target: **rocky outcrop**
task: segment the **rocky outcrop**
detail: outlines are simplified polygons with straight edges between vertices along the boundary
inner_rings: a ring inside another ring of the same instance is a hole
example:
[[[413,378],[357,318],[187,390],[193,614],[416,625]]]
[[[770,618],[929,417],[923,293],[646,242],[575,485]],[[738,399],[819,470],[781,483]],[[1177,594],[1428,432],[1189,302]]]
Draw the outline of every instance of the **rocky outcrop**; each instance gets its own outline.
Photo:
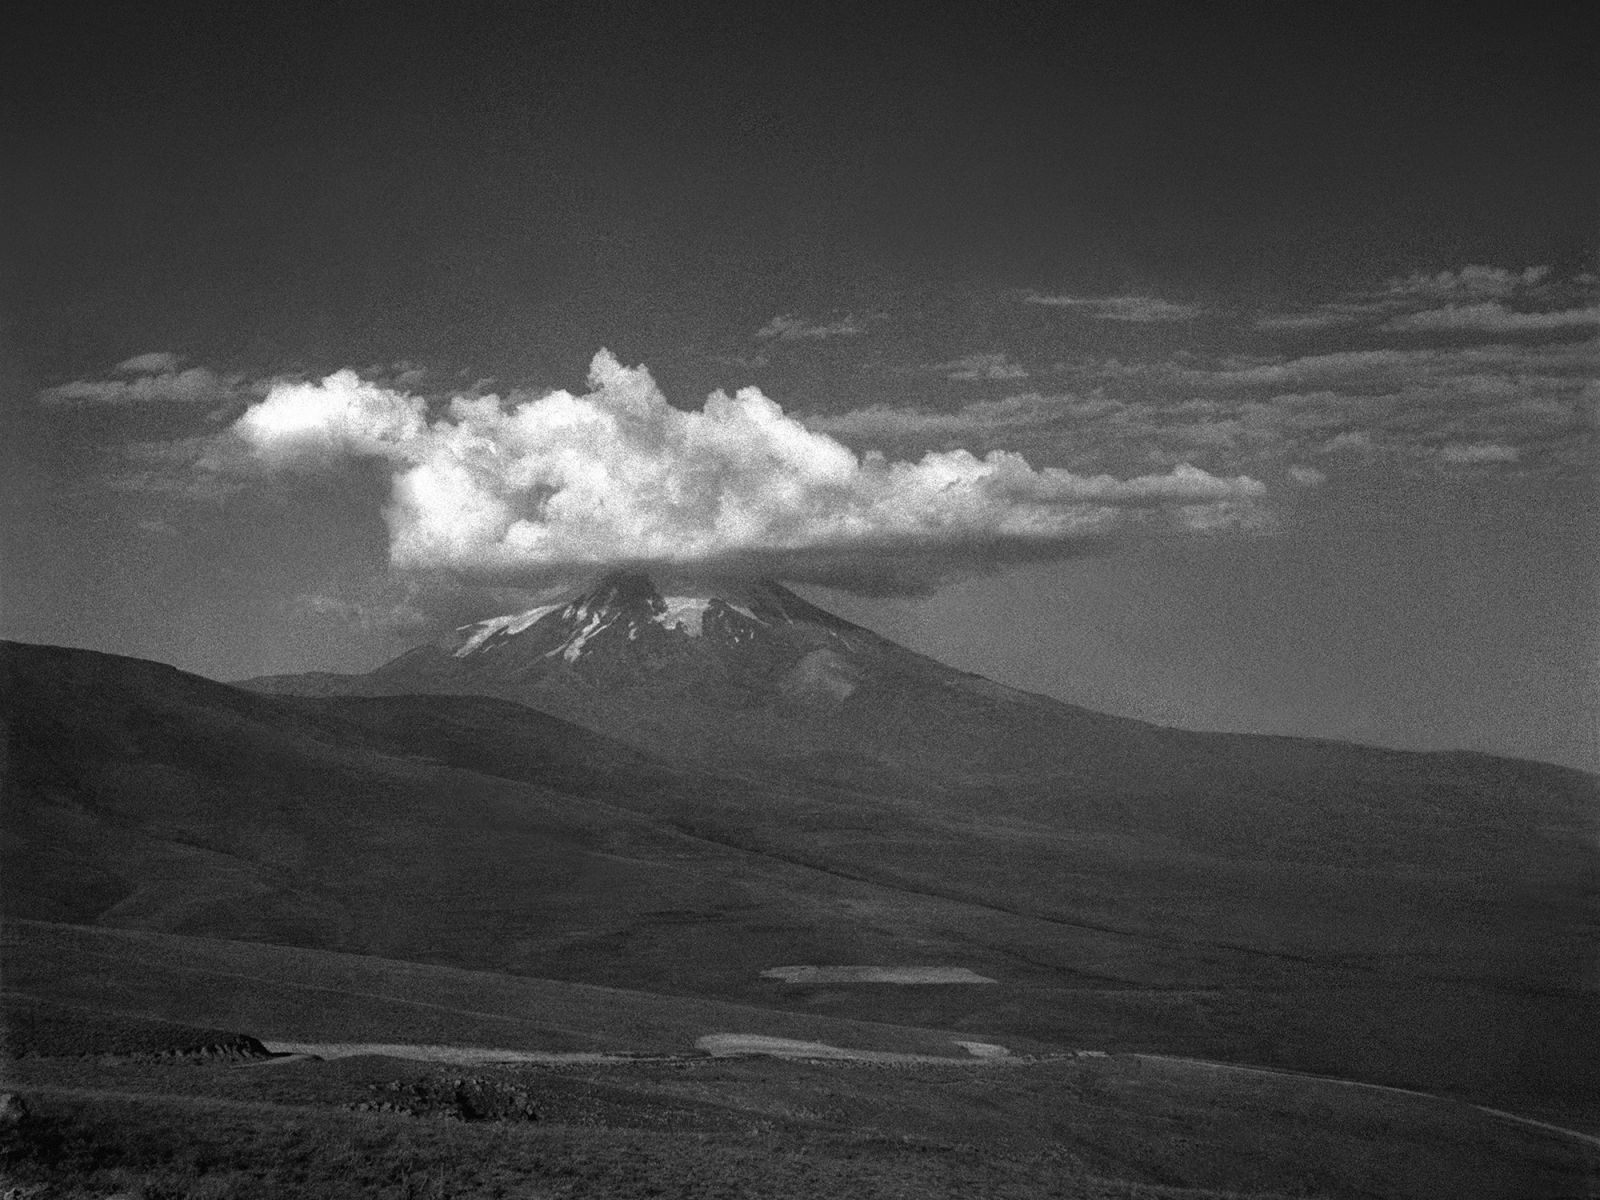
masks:
[[[405,1081],[397,1080],[369,1085],[370,1098],[346,1105],[351,1111],[393,1113],[415,1116],[432,1116],[465,1121],[506,1121],[523,1122],[539,1120],[538,1106],[526,1090],[503,1081],[475,1076]]]

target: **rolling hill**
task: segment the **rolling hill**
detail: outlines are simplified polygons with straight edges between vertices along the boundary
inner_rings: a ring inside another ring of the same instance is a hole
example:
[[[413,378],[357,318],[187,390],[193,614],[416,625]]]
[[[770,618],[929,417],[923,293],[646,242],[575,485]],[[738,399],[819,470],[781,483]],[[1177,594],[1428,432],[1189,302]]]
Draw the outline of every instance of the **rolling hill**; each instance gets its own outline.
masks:
[[[1576,771],[1473,754],[1414,754],[1300,739],[1193,734],[1096,714],[950,670],[766,585],[688,595],[623,576],[554,607],[482,622],[363,676],[276,679],[233,688],[142,661],[48,647],[4,646],[7,747],[3,896],[7,917],[329,951],[789,1012],[1041,1044],[1153,1050],[1283,1066],[1534,1106],[1581,1108],[1600,1092],[1600,1001],[1596,1001],[1597,781]],[[801,963],[964,967],[997,983],[908,987],[789,982],[762,972]]]

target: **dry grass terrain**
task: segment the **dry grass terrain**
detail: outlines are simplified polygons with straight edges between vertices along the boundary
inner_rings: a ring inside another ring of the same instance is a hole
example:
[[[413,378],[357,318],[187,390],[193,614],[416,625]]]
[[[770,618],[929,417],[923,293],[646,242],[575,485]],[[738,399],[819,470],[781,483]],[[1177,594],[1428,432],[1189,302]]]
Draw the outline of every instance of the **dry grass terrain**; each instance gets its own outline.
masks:
[[[915,1196],[1191,1198],[1252,1196],[1527,1197],[1583,1194],[1596,1180],[1596,1150],[1535,1130],[1522,1129],[1459,1105],[1394,1095],[1362,1094],[1308,1080],[1243,1078],[1113,1057],[982,1068],[705,1058],[594,1067],[439,1069],[380,1057],[243,1067],[175,1061],[23,1060],[7,1072],[33,1109],[23,1130],[9,1135],[0,1172],[25,1196],[197,1196],[706,1197]],[[459,1095],[525,1097],[531,1106],[473,1120],[454,1099]]]

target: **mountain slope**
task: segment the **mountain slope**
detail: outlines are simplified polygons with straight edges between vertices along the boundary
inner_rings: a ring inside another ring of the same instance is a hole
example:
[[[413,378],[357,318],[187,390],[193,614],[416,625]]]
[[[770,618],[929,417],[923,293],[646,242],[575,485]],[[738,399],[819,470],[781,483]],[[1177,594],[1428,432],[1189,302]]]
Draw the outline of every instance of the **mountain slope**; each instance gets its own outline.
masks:
[[[1271,859],[1355,868],[1378,863],[1447,871],[1560,877],[1588,862],[1600,838],[1593,779],[1582,772],[1476,754],[1419,754],[1310,739],[1193,733],[1100,714],[954,670],[827,613],[773,583],[660,591],[644,576],[620,573],[565,601],[468,625],[361,676],[283,676],[246,681],[249,689],[288,696],[470,694],[507,698],[699,771],[708,765],[873,807],[893,799],[896,815],[933,810],[951,818],[1018,821],[1086,833],[1126,835],[1239,859],[1264,846]]]
[[[1066,723],[1082,729],[1081,742],[1099,742],[1099,731],[1114,728],[1120,741],[1154,735],[1151,728],[1095,714],[953,670],[824,611],[772,582],[657,589],[648,577],[621,572],[566,601],[465,626],[433,644],[421,646],[363,676],[268,677],[241,684],[257,691],[292,694],[464,693],[502,696],[551,712],[663,755],[701,764],[709,758],[743,767],[755,762],[802,763],[813,755],[858,770],[999,767],[1062,757],[1055,737]],[[997,739],[997,721],[1009,729]]]

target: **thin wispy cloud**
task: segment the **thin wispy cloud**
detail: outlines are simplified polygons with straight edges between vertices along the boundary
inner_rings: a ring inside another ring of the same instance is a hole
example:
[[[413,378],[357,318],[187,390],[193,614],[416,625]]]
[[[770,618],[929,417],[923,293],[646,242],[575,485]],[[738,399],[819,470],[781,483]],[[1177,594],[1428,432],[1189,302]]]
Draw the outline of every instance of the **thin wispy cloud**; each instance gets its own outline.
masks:
[[[1469,304],[1453,304],[1406,314],[1387,321],[1383,326],[1385,330],[1404,332],[1444,332],[1463,333],[1478,332],[1495,334],[1550,330],[1600,328],[1600,305],[1571,309],[1544,311],[1517,311],[1496,300]]]
[[[872,441],[927,440],[969,437],[978,434],[1003,437],[1009,430],[1047,424],[1063,412],[1069,398],[1026,393],[995,400],[974,402],[949,410],[937,410],[922,406],[873,405],[837,414],[805,416],[807,428],[837,436],[854,437]]]
[[[134,442],[119,448],[101,480],[112,491],[132,495],[217,504],[246,489],[250,482],[252,464],[233,440],[213,434],[167,440]]]
[[[1471,465],[1491,463],[1514,463],[1521,457],[1517,447],[1493,442],[1468,444],[1450,443],[1440,449],[1439,456],[1444,462],[1459,465]]]
[[[215,404],[234,399],[244,381],[242,376],[222,376],[203,366],[182,369],[180,356],[167,352],[151,352],[132,357],[118,364],[108,378],[74,380],[44,389],[37,397],[42,405],[60,408],[126,407]]]
[[[182,362],[181,357],[175,353],[162,351],[146,353],[134,356],[117,364],[115,370],[120,373],[150,375],[174,373],[179,370]]]
[[[1574,470],[1592,453],[1600,357],[1593,343],[1552,342],[1533,346],[1507,342],[1475,346],[1352,349],[1299,357],[1188,356],[1178,362],[1094,362],[1056,370],[1073,391],[1050,395],[1032,392],[953,407],[877,404],[808,419],[809,424],[857,444],[937,447],[958,439],[969,446],[1005,442],[1047,462],[1064,462],[1079,472],[1191,461],[1213,472],[1259,474],[1281,469],[1295,483],[1313,482],[1328,469],[1316,461],[1329,454],[1346,463],[1383,459],[1421,469],[1438,466],[1525,470]]]
[[[1379,332],[1401,333],[1510,334],[1550,330],[1580,329],[1600,324],[1600,308],[1594,304],[1595,278],[1586,274],[1560,275],[1547,265],[1513,269],[1483,265],[1469,265],[1459,269],[1416,273],[1390,279],[1380,288],[1343,297],[1295,312],[1266,313],[1255,319],[1254,328],[1263,332],[1296,333],[1365,325]]]
[[[1030,292],[1022,296],[1025,303],[1078,311],[1092,319],[1144,323],[1191,321],[1201,316],[1206,312],[1200,305],[1180,303],[1153,296],[1133,295],[1106,297],[1083,297],[1071,295]]]
[[[1475,298],[1503,298],[1527,293],[1547,281],[1553,275],[1550,266],[1532,266],[1519,270],[1470,264],[1456,271],[1445,270],[1433,273],[1416,273],[1391,279],[1383,289],[1382,295],[1398,299],[1422,299],[1429,300]]]
[[[865,332],[865,327],[852,313],[831,321],[811,321],[795,315],[777,315],[754,333],[755,338],[763,340],[791,341],[814,340],[859,336]]]
[[[945,374],[949,379],[965,381],[1013,381],[1025,379],[1029,376],[1026,369],[1005,352],[971,354],[945,362],[934,364],[928,369]]]

